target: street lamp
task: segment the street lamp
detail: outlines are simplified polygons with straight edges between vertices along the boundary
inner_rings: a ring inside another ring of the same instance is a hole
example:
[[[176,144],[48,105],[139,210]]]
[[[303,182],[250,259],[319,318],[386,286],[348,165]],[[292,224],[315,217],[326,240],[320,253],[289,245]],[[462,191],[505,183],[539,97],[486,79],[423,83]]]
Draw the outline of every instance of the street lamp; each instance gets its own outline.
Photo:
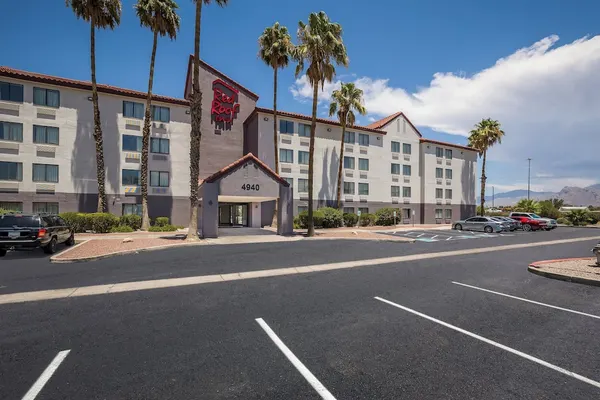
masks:
[[[530,187],[531,169],[531,158],[528,158],[528,184],[527,195],[527,199],[530,200]]]

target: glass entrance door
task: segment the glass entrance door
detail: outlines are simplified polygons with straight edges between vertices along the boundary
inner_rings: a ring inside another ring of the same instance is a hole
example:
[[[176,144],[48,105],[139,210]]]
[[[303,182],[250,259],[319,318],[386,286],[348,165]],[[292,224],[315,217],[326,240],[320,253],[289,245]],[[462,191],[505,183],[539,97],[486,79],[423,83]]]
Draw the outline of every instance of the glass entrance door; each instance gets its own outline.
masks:
[[[240,203],[233,204],[219,204],[219,226],[241,226],[248,227],[248,204]]]

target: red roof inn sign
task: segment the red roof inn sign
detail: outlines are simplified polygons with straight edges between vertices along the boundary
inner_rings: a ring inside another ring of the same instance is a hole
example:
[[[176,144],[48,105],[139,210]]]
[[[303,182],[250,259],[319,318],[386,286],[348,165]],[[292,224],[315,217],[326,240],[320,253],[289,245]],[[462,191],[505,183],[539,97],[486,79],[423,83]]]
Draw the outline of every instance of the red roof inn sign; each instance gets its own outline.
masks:
[[[214,122],[216,127],[225,130],[231,130],[233,120],[236,119],[240,109],[240,105],[238,102],[238,90],[232,87],[221,80],[219,79],[213,81],[213,98],[211,106],[211,121]]]

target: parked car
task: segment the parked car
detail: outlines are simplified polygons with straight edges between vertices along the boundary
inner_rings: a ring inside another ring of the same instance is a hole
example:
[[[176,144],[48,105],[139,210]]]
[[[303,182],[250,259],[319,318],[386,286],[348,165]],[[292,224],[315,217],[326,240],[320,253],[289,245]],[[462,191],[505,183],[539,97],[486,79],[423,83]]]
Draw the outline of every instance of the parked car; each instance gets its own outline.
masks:
[[[490,217],[494,220],[498,221],[507,225],[507,231],[515,231],[517,228],[517,221],[514,220],[506,217]]]
[[[472,217],[464,220],[460,220],[453,223],[453,229],[457,230],[480,231],[488,233],[501,232],[506,229],[508,225],[494,220],[490,217],[480,217]]]
[[[511,216],[510,218],[520,222],[522,227],[523,231],[534,231],[542,229],[546,229],[547,221],[540,219],[535,219],[525,216]]]
[[[518,212],[511,212],[509,216],[510,217],[527,217],[531,219],[537,220],[541,220],[546,221],[546,225],[544,229],[549,230],[554,229],[557,227],[557,223],[556,219],[544,218],[534,213]]]
[[[41,247],[46,253],[51,254],[55,253],[57,249],[57,245],[63,243],[67,246],[71,246],[75,243],[73,230],[69,227],[63,219],[56,215],[30,214],[20,214],[10,213],[10,214],[0,214],[0,257],[4,257],[9,249],[35,248]]]

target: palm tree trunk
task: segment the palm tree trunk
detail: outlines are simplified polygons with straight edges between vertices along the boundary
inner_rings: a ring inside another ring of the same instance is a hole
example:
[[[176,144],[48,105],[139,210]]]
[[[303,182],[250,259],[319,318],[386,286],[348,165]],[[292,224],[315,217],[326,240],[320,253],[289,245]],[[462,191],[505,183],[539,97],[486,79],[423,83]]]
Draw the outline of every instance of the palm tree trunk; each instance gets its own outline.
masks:
[[[344,148],[344,139],[346,128],[346,124],[344,116],[341,121],[342,129],[342,134],[340,152],[340,158],[338,171],[337,190],[337,208],[341,210],[342,204],[341,198],[342,192],[342,172],[343,168]]]
[[[150,226],[148,207],[148,157],[151,119],[151,103],[153,82],[154,68],[157,45],[157,39],[158,31],[154,31],[153,44],[150,67],[147,98],[143,131],[142,144],[141,171],[142,203],[142,221],[141,230],[147,231]]]
[[[484,203],[485,205],[485,189],[486,177],[485,173],[486,161],[486,156],[487,152],[485,149],[483,153],[481,184],[481,211],[480,209],[481,217],[485,215]]]
[[[92,96],[94,119],[94,137],[96,149],[97,178],[98,188],[98,197],[97,212],[106,212],[107,208],[105,188],[105,171],[103,149],[103,140],[98,99],[96,76],[95,49],[95,27],[93,22],[90,22],[91,28],[90,47],[91,61]]]
[[[314,82],[313,104],[312,109],[312,116],[310,140],[309,151],[309,159],[308,196],[308,227],[307,236],[310,237],[314,236],[313,206],[313,194],[314,172],[314,150],[316,131],[317,104],[318,96],[318,82]]]
[[[274,163],[275,171],[278,175],[279,173],[278,141],[277,118],[277,90],[278,72],[278,68],[274,68],[274,91],[273,106],[274,112],[273,116],[274,132]],[[279,199],[276,199],[274,213],[271,225],[276,228],[278,224],[277,215],[278,213]]]
[[[202,110],[202,95],[199,84],[200,35],[201,25],[201,11],[203,1],[196,1],[195,28],[194,54],[193,71],[193,83],[191,105],[191,122],[190,145],[190,218],[187,237],[188,240],[198,240],[198,225],[197,221],[198,213],[198,198],[200,150]]]

